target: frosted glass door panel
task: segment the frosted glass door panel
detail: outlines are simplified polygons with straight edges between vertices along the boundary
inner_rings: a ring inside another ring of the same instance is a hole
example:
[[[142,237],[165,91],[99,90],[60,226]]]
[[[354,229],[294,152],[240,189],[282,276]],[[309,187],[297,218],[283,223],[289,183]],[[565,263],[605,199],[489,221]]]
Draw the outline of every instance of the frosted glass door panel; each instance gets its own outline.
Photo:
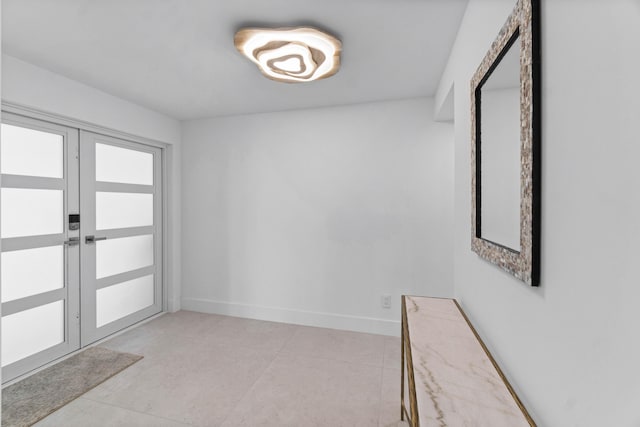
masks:
[[[63,232],[63,191],[59,190],[29,189],[17,188],[1,188],[1,237],[5,238],[51,234],[58,234]]]
[[[121,283],[97,290],[96,297],[96,316],[97,328],[104,325],[150,306],[154,304],[154,276],[150,275]]]
[[[2,318],[2,367],[58,344],[64,342],[64,301],[57,301],[52,303],[6,316]]]
[[[96,192],[96,230],[145,226],[153,225],[153,194],[133,193]]]
[[[56,134],[5,124],[1,124],[1,173],[6,174],[22,175],[57,178],[63,178],[64,160],[63,136]]]
[[[96,181],[111,182],[147,185],[153,185],[153,154],[124,148],[111,145],[96,143],[95,148],[96,172]]]
[[[148,266],[153,265],[153,252],[154,248],[152,235],[144,235],[142,236],[137,236],[100,241],[96,243],[96,278],[101,278]]]
[[[32,249],[3,252],[1,256],[1,263],[2,303],[64,287],[64,247],[60,245]]]

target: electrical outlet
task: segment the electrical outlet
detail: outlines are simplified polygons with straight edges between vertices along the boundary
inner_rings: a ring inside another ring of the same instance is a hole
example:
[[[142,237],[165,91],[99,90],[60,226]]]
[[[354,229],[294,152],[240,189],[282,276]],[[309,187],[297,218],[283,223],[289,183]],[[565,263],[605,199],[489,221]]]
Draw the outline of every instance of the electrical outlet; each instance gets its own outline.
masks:
[[[381,304],[382,308],[389,309],[391,308],[391,303],[392,303],[391,299],[391,295],[385,294],[381,296]]]

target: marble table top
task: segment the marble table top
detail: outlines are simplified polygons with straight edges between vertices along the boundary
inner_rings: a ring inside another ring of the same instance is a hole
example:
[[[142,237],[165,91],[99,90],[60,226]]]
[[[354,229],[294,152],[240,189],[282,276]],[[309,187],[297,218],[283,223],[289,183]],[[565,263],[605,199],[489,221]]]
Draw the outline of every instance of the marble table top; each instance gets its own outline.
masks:
[[[416,388],[416,396],[420,426],[461,426],[514,427],[535,425],[533,421],[529,422],[489,357],[472,331],[454,300],[422,297],[405,296],[405,301]]]

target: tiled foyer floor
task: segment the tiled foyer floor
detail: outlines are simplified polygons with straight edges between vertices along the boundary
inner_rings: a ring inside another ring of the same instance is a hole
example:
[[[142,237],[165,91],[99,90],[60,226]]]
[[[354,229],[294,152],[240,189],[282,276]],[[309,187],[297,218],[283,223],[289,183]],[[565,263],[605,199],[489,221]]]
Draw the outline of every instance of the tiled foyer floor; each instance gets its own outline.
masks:
[[[406,425],[399,422],[400,380],[400,342],[397,338],[228,317],[182,311],[165,315],[102,344],[108,348],[144,355],[144,359],[42,420],[37,426],[140,426],[169,427],[186,426],[301,426],[308,427],[397,426]]]

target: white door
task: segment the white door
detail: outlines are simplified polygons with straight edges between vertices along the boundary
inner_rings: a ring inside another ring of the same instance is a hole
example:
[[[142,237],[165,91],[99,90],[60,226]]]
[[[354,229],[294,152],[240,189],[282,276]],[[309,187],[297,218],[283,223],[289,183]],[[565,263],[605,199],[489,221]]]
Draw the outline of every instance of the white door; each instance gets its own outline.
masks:
[[[79,229],[68,222],[71,214],[79,214],[78,172],[78,130],[3,113],[1,129],[1,214],[0,234],[2,239],[1,268],[2,322],[2,379],[7,381],[79,348]]]
[[[162,310],[162,176],[161,149],[10,114],[2,113],[1,157],[2,178],[0,235],[2,239],[1,268],[2,322],[2,379],[8,381],[157,313]]]
[[[138,144],[81,130],[80,163],[81,178],[80,187],[82,219],[81,234],[82,246],[81,255],[82,311],[81,333],[83,346],[157,313],[162,310],[162,232],[161,149]]]

